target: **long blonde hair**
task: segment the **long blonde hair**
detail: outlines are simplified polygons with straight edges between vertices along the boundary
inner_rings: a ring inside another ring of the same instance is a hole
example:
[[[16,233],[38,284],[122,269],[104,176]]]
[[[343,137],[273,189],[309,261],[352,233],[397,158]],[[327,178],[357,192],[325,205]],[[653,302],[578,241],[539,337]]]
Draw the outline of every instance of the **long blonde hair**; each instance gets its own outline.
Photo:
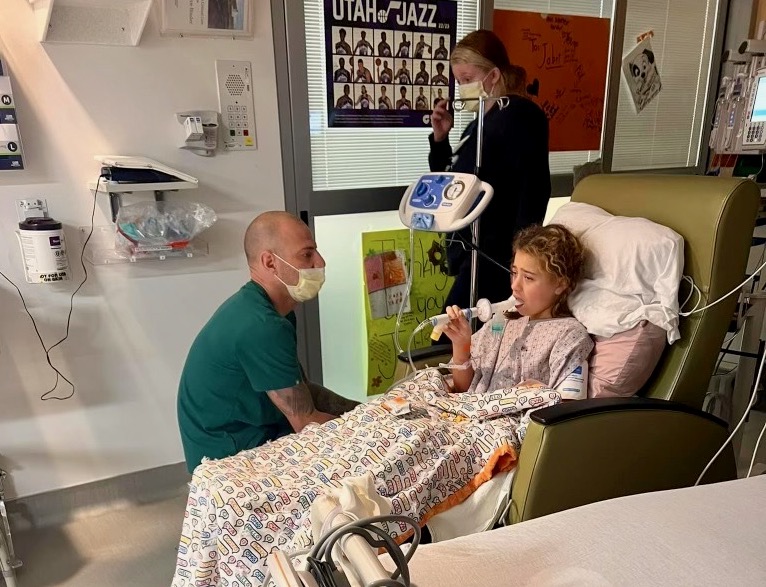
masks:
[[[465,36],[456,46],[452,53],[450,60],[451,65],[462,64],[474,65],[483,71],[488,72],[497,67],[501,74],[501,88],[496,89],[494,93],[498,96],[513,94],[526,96],[526,71],[523,67],[511,64],[504,45],[496,34],[488,30],[480,29]]]

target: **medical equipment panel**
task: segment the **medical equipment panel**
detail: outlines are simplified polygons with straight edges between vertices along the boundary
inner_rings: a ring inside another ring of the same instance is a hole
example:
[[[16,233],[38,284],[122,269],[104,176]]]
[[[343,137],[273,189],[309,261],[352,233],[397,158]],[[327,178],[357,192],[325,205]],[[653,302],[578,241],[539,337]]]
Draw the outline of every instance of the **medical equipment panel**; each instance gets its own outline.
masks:
[[[487,183],[482,181],[474,174],[444,172],[425,174],[408,187],[400,203],[399,216],[404,225],[417,230],[437,232],[454,232],[471,224],[485,210],[493,195],[493,188]]]
[[[247,61],[221,60],[216,60],[216,69],[219,98],[219,106],[222,118],[223,128],[223,145],[225,150],[253,150],[257,148],[256,137],[251,63]]]
[[[761,70],[757,76],[752,80],[748,100],[742,142],[742,147],[755,146],[761,147],[766,144],[766,71]]]
[[[719,140],[721,136],[720,131],[723,113],[727,110],[728,101],[727,100],[728,87],[730,80],[729,76],[724,76],[717,97],[715,108],[712,128],[709,140],[709,147],[714,150],[719,150]]]
[[[739,73],[732,81],[727,104],[726,117],[722,145],[725,151],[737,152],[742,149],[742,145],[746,103],[745,96],[747,93],[752,80],[743,73]]]

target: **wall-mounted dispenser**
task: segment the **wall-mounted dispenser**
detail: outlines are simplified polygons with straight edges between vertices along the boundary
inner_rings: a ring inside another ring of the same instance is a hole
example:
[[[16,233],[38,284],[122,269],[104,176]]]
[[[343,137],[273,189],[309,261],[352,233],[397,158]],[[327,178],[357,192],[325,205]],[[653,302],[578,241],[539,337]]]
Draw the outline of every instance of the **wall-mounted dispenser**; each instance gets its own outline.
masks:
[[[218,146],[218,112],[209,110],[196,110],[176,113],[177,120],[182,126],[182,143],[178,148],[190,150],[196,154],[203,156],[213,156]]]

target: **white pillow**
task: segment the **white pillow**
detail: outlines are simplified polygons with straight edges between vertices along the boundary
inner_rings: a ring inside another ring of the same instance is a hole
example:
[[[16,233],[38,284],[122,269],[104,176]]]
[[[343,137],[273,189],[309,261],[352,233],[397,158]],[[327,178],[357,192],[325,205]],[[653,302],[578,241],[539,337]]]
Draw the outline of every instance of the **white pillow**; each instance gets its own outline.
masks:
[[[682,237],[671,229],[642,218],[615,216],[593,205],[577,202],[569,202],[560,208],[550,222],[568,227],[580,240],[588,252],[583,279],[569,298],[569,306],[575,318],[584,324],[590,334],[607,337],[629,330],[645,320],[665,330],[670,344],[680,338],[678,327],[678,292],[683,270],[684,241]]]

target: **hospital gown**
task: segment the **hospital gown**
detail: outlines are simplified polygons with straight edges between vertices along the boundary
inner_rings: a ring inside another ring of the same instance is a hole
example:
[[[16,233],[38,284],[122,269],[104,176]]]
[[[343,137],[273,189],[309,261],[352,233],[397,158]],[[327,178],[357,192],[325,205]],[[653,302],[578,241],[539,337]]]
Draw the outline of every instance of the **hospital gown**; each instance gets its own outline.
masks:
[[[550,319],[530,320],[527,316],[506,320],[502,333],[492,331],[492,321],[473,335],[471,346],[471,362],[475,372],[468,393],[482,393],[515,386],[527,380],[536,380],[553,389],[557,388],[573,371],[585,363],[594,345],[584,326],[573,317]]]

